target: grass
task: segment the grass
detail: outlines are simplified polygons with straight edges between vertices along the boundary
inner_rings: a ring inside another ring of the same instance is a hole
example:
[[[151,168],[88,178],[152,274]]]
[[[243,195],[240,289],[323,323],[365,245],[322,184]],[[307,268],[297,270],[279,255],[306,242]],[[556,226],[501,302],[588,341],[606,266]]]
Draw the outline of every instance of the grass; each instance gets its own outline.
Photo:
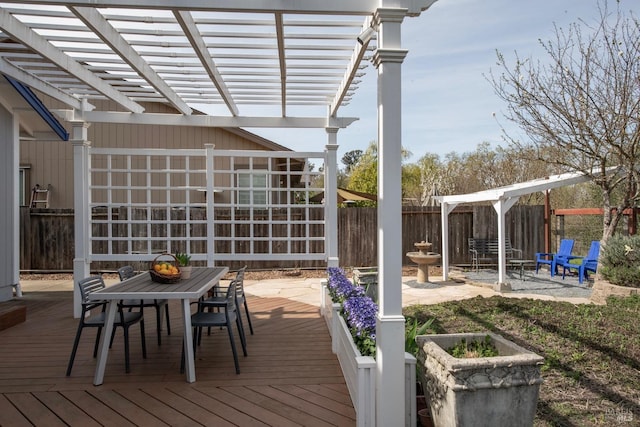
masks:
[[[609,298],[607,306],[589,305],[574,305],[570,303],[498,297],[470,299],[427,306],[418,305],[405,308],[404,316],[416,318],[420,323],[434,317],[429,333],[494,332],[544,357],[545,361],[541,369],[543,378],[534,426],[587,426],[640,425],[640,296],[624,298]]]

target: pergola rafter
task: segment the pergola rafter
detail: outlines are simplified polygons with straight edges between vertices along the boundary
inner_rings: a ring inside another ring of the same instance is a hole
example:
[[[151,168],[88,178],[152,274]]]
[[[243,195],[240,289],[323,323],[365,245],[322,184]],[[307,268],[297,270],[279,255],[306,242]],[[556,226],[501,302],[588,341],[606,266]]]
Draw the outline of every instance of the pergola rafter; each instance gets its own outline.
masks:
[[[363,30],[373,26],[378,35],[371,62],[377,71],[379,213],[378,252],[380,302],[377,323],[377,351],[376,390],[376,426],[409,425],[404,413],[404,322],[401,292],[402,261],[399,217],[401,206],[401,67],[407,52],[401,45],[402,21],[408,16],[417,16],[430,7],[435,0],[178,0],[10,0],[0,3],[0,70],[66,105],[55,111],[71,125],[74,157],[74,183],[75,237],[74,277],[86,277],[90,271],[89,216],[85,214],[90,205],[88,172],[91,166],[87,128],[91,123],[128,123],[169,126],[316,128],[326,130],[325,209],[325,235],[327,266],[338,266],[337,201],[337,132],[357,119],[337,116],[337,111],[350,100],[357,86],[359,73],[365,71],[368,46],[355,41]],[[1,209],[3,219],[0,230],[8,238],[0,244],[0,300],[11,298],[8,288],[19,282],[19,242],[18,177],[20,137],[20,115],[11,108],[12,94],[0,93],[0,117],[3,154],[0,158],[1,197],[11,202]],[[175,115],[146,112],[140,102],[162,103],[176,111]],[[112,100],[99,111],[92,111],[91,100]],[[207,170],[213,170],[213,157],[207,157]],[[213,184],[207,182],[207,192],[214,194]],[[207,246],[213,249],[213,238],[207,238]]]
[[[124,6],[117,2],[100,3],[100,8],[89,2],[58,2],[45,0],[38,3],[46,6],[30,6],[30,2],[15,2],[16,6],[2,9],[7,23],[0,28],[19,43],[19,49],[6,43],[0,44],[0,55],[6,60],[56,87],[77,97],[112,99],[129,111],[142,112],[139,102],[161,102],[170,105],[182,114],[189,115],[197,105],[224,104],[232,117],[242,115],[239,105],[280,106],[280,117],[286,117],[301,107],[316,108],[327,105],[330,116],[335,116],[339,107],[349,101],[357,84],[356,79],[366,66],[363,62],[368,47],[354,43],[358,33],[371,26],[373,2],[365,1],[345,11],[336,5],[300,9],[294,3],[275,9],[267,5],[256,10],[243,4],[230,8],[188,2],[170,6],[140,4]],[[231,12],[242,13],[245,19],[236,19]],[[184,86],[201,90],[188,92],[181,90]],[[316,16],[329,14],[333,19],[321,19]],[[64,67],[71,61],[77,62],[77,66]],[[42,71],[57,66],[57,71]],[[15,26],[23,32],[16,34]]]

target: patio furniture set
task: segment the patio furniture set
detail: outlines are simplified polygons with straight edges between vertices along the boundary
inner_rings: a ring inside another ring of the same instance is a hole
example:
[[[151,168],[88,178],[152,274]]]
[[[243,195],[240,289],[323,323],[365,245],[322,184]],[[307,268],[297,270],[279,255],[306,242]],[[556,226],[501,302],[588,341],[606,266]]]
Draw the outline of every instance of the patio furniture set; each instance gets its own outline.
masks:
[[[567,271],[576,270],[578,275],[580,285],[587,279],[589,272],[595,273],[597,270],[598,259],[600,248],[600,241],[592,241],[588,252],[586,256],[580,256],[572,255],[574,244],[574,240],[570,239],[562,239],[557,253],[536,253],[536,275],[538,272],[540,265],[549,265],[551,277],[559,274],[559,268],[562,267],[562,277],[564,280]]]
[[[522,259],[522,250],[512,247],[508,238],[505,242],[505,250],[508,263],[519,271],[520,280],[525,280],[524,269],[535,265],[536,275],[541,265],[549,265],[551,277],[559,274],[559,269],[562,268],[562,279],[566,277],[567,273],[573,270],[577,273],[579,282],[582,285],[590,273],[596,273],[600,246],[600,241],[592,241],[588,253],[584,256],[572,255],[575,239],[562,239],[556,253],[539,252],[535,254],[535,260]],[[491,259],[497,256],[499,248],[497,239],[480,239],[470,238],[468,242],[472,269],[479,271],[479,261]]]
[[[129,352],[129,328],[136,324],[140,324],[141,334],[142,356],[146,359],[146,347],[143,310],[148,307],[156,310],[158,345],[161,345],[162,311],[166,314],[167,334],[171,333],[168,308],[168,300],[180,300],[184,324],[181,372],[185,373],[186,381],[192,383],[196,381],[194,352],[202,339],[202,329],[207,327],[209,334],[212,327],[223,327],[227,329],[234,359],[235,371],[240,374],[239,362],[235,346],[234,323],[239,335],[244,356],[248,356],[241,312],[242,305],[246,314],[251,334],[253,329],[243,287],[245,267],[239,270],[235,277],[227,287],[220,287],[219,282],[228,271],[228,267],[214,267],[194,268],[190,277],[174,283],[160,283],[153,281],[149,273],[135,274],[130,265],[119,269],[121,282],[107,287],[101,276],[91,276],[77,282],[82,298],[82,312],[66,374],[70,376],[83,329],[89,327],[98,328],[93,354],[97,359],[94,381],[94,385],[102,385],[109,352],[117,328],[122,326],[124,333],[125,359],[125,372],[130,373]],[[191,305],[197,305],[196,312],[192,313]]]

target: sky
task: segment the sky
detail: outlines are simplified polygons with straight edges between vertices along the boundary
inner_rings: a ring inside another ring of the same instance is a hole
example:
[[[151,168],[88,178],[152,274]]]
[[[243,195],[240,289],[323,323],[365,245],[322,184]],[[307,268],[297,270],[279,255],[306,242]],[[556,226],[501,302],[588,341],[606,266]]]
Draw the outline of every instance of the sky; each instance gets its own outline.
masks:
[[[402,146],[413,154],[409,160],[414,162],[427,153],[437,154],[442,158],[448,153],[455,152],[459,154],[474,151],[479,144],[486,141],[493,146],[502,145],[500,123],[517,132],[504,118],[505,106],[498,98],[486,77],[492,71],[499,72],[496,62],[496,50],[512,59],[516,51],[520,57],[544,58],[539,41],[553,39],[555,24],[563,28],[580,19],[593,24],[599,16],[598,0],[439,0],[419,17],[405,17],[402,32],[402,44],[409,52],[402,66]],[[338,132],[338,159],[351,150],[365,150],[371,141],[377,141],[376,80],[376,68],[369,62],[364,77],[350,104],[341,108],[337,115],[344,117],[360,117],[358,121]],[[325,130],[293,129],[247,129],[252,132],[297,151],[322,151],[327,141]],[[632,10],[636,17],[640,17],[640,0],[620,0],[621,10],[625,12]],[[615,11],[616,0],[607,0],[610,11]]]

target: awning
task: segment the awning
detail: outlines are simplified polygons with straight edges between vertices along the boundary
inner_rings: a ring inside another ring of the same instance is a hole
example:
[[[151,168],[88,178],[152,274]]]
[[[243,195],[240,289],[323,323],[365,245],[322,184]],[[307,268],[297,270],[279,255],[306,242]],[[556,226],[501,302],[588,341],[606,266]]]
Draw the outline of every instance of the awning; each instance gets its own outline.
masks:
[[[377,201],[377,195],[367,193],[344,189],[345,188],[337,188],[337,199],[338,203],[344,203],[347,201]],[[310,198],[310,201],[320,203],[324,200],[324,192],[322,192],[317,194]]]

